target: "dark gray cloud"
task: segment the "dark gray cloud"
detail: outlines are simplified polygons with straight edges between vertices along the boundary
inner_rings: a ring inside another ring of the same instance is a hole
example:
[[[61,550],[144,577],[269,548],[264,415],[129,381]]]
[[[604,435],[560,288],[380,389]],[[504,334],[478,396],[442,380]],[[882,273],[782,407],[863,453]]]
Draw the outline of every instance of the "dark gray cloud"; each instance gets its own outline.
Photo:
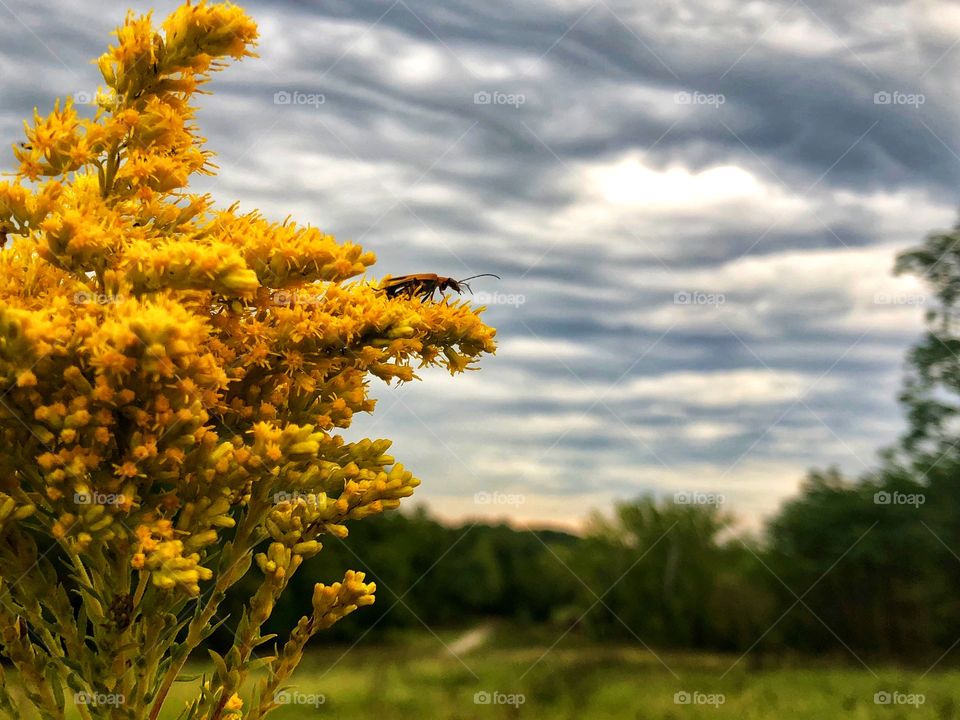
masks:
[[[889,275],[896,250],[953,221],[960,167],[956,88],[960,15],[945,3],[883,2],[867,6],[814,0],[755,3],[697,0],[655,5],[615,2],[383,2],[245,3],[262,28],[260,55],[217,76],[197,118],[223,171],[196,186],[279,219],[289,214],[378,252],[378,274],[429,271],[457,276],[496,271],[504,281],[477,280],[503,349],[481,372],[456,381],[428,371],[425,385],[378,389],[382,407],[352,431],[396,438],[396,454],[426,479],[419,495],[451,516],[487,514],[572,523],[593,508],[646,491],[710,490],[725,493],[735,509],[755,518],[793,491],[807,466],[833,464],[858,473],[903,427],[895,401],[904,351],[920,331],[919,286]],[[0,132],[13,143],[22,118],[59,95],[93,91],[99,76],[91,63],[126,10],[124,4],[8,1],[0,10]],[[472,494],[485,489],[525,494],[521,507],[477,506]],[[322,94],[322,104],[276,104],[278,92]],[[155,3],[158,20],[176,3]]]

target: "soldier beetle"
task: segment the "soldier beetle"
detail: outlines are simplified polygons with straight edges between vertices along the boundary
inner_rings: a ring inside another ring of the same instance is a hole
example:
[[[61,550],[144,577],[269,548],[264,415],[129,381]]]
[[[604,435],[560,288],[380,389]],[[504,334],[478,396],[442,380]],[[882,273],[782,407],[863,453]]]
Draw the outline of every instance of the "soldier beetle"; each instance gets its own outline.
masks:
[[[497,275],[490,273],[481,274],[458,280],[430,273],[404,275],[390,278],[380,286],[390,299],[405,293],[410,297],[419,296],[424,301],[431,299],[435,292],[439,291],[441,295],[449,288],[461,294],[464,288],[472,292],[471,288],[465,281],[486,276],[502,279]]]

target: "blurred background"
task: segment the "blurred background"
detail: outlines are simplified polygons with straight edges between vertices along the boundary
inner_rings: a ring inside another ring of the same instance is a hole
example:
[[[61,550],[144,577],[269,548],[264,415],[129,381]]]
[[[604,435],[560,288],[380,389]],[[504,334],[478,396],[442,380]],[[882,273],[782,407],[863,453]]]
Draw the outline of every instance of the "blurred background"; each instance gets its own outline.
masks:
[[[392,437],[394,454],[424,480],[407,511],[361,523],[305,566],[272,620],[282,634],[301,615],[312,584],[353,568],[368,571],[380,586],[378,602],[327,633],[280,717],[629,717],[960,717],[956,647],[960,641],[960,428],[954,423],[960,341],[953,333],[960,258],[954,248],[960,143],[957,119],[960,8],[937,0],[883,3],[569,0],[473,3],[432,0],[244,2],[262,29],[260,55],[217,75],[197,119],[222,171],[196,188],[278,220],[289,215],[378,253],[377,275],[432,272],[456,278],[490,272],[470,284],[499,338],[499,354],[465,379],[424,371],[423,383],[375,388],[379,408],[356,422],[350,437]],[[23,117],[65,95],[87,103],[99,85],[94,59],[129,6],[162,19],[177,3],[0,0],[0,137],[17,141]],[[227,618],[213,645],[223,644],[234,622]]]

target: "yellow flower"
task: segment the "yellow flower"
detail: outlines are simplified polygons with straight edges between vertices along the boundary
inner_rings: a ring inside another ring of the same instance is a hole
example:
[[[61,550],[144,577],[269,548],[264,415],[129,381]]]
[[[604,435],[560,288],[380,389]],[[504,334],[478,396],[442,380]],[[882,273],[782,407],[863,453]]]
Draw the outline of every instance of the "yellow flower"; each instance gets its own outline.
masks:
[[[323,533],[344,539],[351,522],[397,508],[420,481],[388,455],[388,440],[347,440],[339,430],[350,427],[356,414],[375,410],[370,380],[411,382],[420,367],[437,365],[459,374],[495,350],[494,331],[469,304],[388,296],[368,273],[377,258],[359,246],[294,221],[272,222],[256,211],[214,207],[213,197],[189,192],[190,182],[217,169],[195,125],[198,95],[224,60],[253,55],[257,25],[232,3],[184,3],[156,29],[150,16],[129,15],[98,64],[104,79],[93,119],[81,117],[70,102],[55,104],[47,116],[36,111],[15,151],[20,175],[0,188],[0,398],[17,412],[0,412],[0,464],[17,497],[0,494],[0,525],[14,548],[18,522],[34,515],[30,532],[42,527],[70,558],[85,590],[78,597],[91,627],[125,631],[101,588],[128,588],[131,567],[141,575],[129,595],[144,607],[129,622],[146,622],[170,611],[209,622],[193,602],[216,603],[255,560],[262,572],[237,642],[204,698],[225,698],[223,711],[240,714],[240,690],[270,611],[304,559],[321,551]],[[289,675],[310,635],[373,601],[375,586],[358,573],[347,573],[342,582],[315,587],[312,616],[299,624],[269,673],[279,683]],[[161,677],[145,677],[131,714],[148,717],[147,697],[159,705],[180,668],[171,659],[174,641],[195,646],[209,628],[188,626],[183,633],[131,628],[130,636],[156,639],[142,649],[145,669],[167,668]],[[119,682],[87,643],[67,637],[61,645],[84,667],[97,667],[104,676],[80,678],[88,683]],[[130,643],[116,643],[116,666],[131,665]],[[35,687],[31,699],[55,696]],[[33,674],[44,679],[56,662]],[[269,536],[265,553],[254,547]]]
[[[136,477],[140,472],[134,463],[127,461],[116,467],[116,474],[121,477]]]

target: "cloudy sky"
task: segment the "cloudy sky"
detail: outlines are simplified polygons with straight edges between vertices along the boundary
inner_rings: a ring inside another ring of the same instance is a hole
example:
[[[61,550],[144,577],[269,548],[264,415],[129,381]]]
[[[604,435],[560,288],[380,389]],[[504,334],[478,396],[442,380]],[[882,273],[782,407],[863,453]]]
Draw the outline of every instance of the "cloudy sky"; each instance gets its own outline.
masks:
[[[960,55],[960,6],[939,2],[736,2],[732,0],[606,1],[330,0],[326,2],[244,2],[261,27],[260,56],[218,74],[198,118],[223,173],[197,187],[280,220],[288,214],[376,251],[378,275],[429,272],[458,277],[491,271],[503,277],[472,282],[498,332],[500,351],[480,372],[454,379],[434,372],[403,388],[377,388],[378,411],[356,423],[356,432],[395,439],[395,454],[424,479],[417,497],[446,518],[503,517],[519,522],[576,524],[591,511],[639,494],[714,493],[752,524],[795,491],[807,468],[835,464],[851,473],[863,472],[904,427],[896,399],[905,352],[922,327],[922,287],[890,273],[896,251],[955,221],[960,154],[956,77]],[[100,79],[93,64],[128,3],[0,0],[0,136],[13,143],[34,105],[46,112],[56,96],[94,92]],[[163,18],[175,2],[131,3]]]

